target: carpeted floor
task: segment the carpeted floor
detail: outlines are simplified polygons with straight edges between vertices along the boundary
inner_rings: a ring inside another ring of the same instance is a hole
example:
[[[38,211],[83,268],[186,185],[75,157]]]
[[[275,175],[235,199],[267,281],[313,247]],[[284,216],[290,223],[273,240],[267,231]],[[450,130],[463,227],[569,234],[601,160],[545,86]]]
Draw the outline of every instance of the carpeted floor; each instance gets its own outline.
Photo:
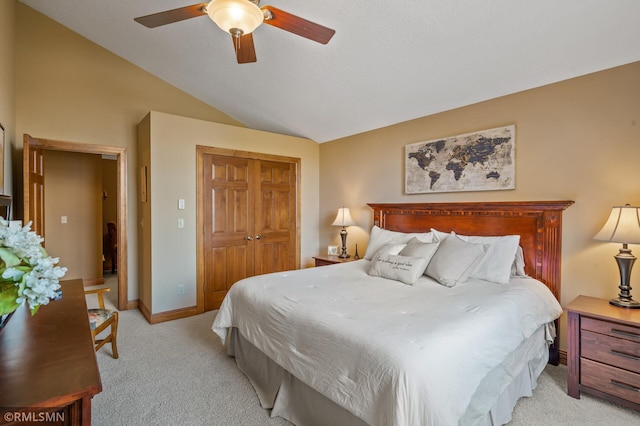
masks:
[[[109,345],[97,353],[104,391],[93,398],[93,424],[98,426],[107,425],[162,425],[279,426],[292,424],[280,418],[270,418],[267,411],[260,407],[256,394],[246,378],[236,367],[233,359],[227,356],[218,338],[209,328],[217,311],[150,326],[137,310],[121,312],[118,336],[119,360],[113,360]],[[566,366],[548,366],[542,375],[532,398],[523,398],[517,404],[510,425],[596,425],[611,426],[640,424],[640,413],[635,412],[586,395],[577,401],[566,394]]]

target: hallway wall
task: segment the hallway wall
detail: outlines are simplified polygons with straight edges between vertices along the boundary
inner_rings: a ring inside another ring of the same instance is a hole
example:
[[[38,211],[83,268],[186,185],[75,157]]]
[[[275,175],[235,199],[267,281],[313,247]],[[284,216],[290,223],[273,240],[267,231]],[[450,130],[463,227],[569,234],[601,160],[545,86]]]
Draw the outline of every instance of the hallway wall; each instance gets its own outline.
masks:
[[[46,150],[44,154],[45,180],[45,230],[44,234],[46,250],[53,256],[61,258],[59,264],[68,268],[65,279],[97,279],[102,277],[102,161],[100,155]]]

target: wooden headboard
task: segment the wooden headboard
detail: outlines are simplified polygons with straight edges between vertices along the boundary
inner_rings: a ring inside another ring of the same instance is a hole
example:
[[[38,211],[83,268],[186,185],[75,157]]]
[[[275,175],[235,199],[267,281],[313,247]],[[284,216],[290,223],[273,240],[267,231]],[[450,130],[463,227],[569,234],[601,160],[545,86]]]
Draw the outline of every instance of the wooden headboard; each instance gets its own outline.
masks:
[[[552,292],[556,298],[560,301],[561,279],[561,254],[562,212],[575,202],[571,201],[540,201],[538,202],[473,202],[451,203],[389,204],[368,204],[373,210],[374,225],[390,230],[404,232],[426,232],[433,228],[443,232],[455,232],[462,235],[499,236],[504,235],[520,235],[520,244],[524,252],[526,274],[544,283]]]

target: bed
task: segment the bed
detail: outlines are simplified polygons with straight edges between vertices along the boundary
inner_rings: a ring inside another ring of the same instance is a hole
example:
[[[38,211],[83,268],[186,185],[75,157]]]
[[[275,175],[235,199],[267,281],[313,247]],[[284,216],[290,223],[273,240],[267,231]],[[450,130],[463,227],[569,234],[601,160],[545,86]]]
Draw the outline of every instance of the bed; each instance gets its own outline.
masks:
[[[572,201],[537,202],[441,203],[417,204],[371,204],[374,226],[364,259],[336,265],[257,276],[239,281],[229,291],[212,325],[256,390],[261,406],[297,425],[494,425],[507,423],[518,398],[530,395],[547,362],[558,363],[555,326],[562,310],[557,300],[560,294],[562,213]],[[505,258],[510,271],[505,277]]]

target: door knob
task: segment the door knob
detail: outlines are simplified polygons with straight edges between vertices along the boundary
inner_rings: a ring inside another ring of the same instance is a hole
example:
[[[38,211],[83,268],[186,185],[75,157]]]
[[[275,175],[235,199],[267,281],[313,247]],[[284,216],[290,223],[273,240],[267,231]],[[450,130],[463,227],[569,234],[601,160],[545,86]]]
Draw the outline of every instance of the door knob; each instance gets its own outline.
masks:
[[[261,235],[257,235],[256,238],[258,240],[262,239],[264,237]]]
[[[250,236],[248,236],[247,235],[246,240],[251,241],[254,239]]]

